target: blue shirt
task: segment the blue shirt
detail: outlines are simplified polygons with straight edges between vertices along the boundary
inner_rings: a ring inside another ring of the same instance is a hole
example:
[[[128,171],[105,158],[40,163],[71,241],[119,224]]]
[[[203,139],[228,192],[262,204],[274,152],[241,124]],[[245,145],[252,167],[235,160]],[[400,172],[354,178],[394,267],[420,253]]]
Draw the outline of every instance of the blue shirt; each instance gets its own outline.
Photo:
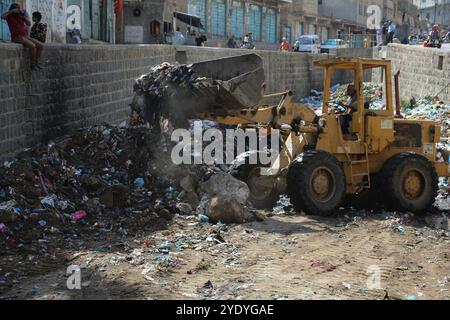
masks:
[[[396,27],[395,24],[390,24],[388,28],[388,32],[391,33],[391,32],[395,32]]]

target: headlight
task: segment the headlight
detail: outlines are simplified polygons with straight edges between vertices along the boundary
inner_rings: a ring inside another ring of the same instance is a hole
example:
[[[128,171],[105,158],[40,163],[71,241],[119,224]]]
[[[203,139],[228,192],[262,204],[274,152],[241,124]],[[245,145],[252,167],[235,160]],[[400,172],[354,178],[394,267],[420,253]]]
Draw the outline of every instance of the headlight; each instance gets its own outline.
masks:
[[[318,124],[320,128],[324,128],[326,125],[326,120],[324,119],[320,119],[318,122]]]

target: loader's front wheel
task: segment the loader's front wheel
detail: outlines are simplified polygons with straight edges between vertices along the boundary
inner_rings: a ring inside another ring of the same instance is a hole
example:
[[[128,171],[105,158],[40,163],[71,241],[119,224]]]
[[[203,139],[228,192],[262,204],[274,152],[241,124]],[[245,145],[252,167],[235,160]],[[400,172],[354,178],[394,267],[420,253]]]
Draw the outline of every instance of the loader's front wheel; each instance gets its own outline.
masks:
[[[288,170],[287,179],[287,193],[291,200],[292,204],[297,211],[303,211],[307,214],[324,216],[332,214],[338,208],[342,201],[345,194],[345,175],[341,165],[334,156],[326,152],[318,150],[312,150],[304,153],[293,162]]]
[[[395,156],[387,161],[382,170],[384,194],[384,201],[389,209],[419,213],[423,213],[432,206],[436,199],[438,188],[438,177],[432,163],[422,156],[414,153],[403,153]]]
[[[267,209],[271,210],[275,206],[277,202],[279,197],[279,193],[275,185],[275,178],[270,176],[261,175],[261,171],[262,167],[258,165],[254,165],[244,164],[239,167],[236,172],[235,176],[239,179],[247,183],[250,191],[249,201],[255,209]]]

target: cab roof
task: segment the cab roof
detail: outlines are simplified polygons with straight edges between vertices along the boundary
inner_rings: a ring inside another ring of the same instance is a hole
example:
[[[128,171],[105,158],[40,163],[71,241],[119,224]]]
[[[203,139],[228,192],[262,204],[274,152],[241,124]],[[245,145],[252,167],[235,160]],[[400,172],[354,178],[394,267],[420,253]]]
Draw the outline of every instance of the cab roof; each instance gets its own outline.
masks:
[[[362,65],[364,69],[382,67],[390,65],[391,61],[389,60],[374,59],[352,58],[336,58],[332,59],[327,59],[315,61],[314,64],[317,67],[328,68],[330,67],[338,69],[353,69],[357,67],[355,66]]]

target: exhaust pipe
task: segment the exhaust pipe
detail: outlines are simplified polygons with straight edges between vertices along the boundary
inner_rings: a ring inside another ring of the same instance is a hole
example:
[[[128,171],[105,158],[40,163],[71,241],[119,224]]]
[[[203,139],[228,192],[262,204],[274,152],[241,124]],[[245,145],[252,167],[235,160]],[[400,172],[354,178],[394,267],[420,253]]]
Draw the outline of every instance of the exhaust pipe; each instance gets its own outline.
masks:
[[[403,118],[403,116],[401,114],[401,106],[400,99],[399,86],[399,82],[400,70],[394,75],[395,85],[395,95],[396,109],[395,118]]]

